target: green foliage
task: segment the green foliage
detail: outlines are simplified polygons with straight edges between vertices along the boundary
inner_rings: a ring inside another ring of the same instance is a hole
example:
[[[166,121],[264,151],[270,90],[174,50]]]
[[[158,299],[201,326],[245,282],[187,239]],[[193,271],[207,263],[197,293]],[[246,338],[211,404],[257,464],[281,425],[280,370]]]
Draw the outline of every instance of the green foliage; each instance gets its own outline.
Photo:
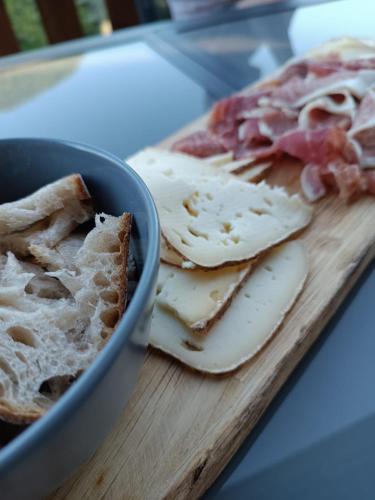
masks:
[[[48,44],[48,40],[46,36],[38,9],[34,0],[4,0],[5,5],[21,48],[21,50],[28,50],[38,48]],[[100,23],[108,17],[104,0],[75,0],[75,2],[83,31],[86,36],[91,35],[95,35],[100,33]],[[149,0],[154,6],[155,17],[158,19],[168,18],[168,8],[165,0]]]
[[[76,6],[80,20],[83,31],[85,35],[94,35],[100,33],[100,22],[107,18],[107,14],[105,6],[103,0],[76,0]]]
[[[42,25],[40,16],[34,0],[5,0],[5,6],[12,23],[16,35],[22,50],[27,50],[37,48],[47,44],[47,39]]]

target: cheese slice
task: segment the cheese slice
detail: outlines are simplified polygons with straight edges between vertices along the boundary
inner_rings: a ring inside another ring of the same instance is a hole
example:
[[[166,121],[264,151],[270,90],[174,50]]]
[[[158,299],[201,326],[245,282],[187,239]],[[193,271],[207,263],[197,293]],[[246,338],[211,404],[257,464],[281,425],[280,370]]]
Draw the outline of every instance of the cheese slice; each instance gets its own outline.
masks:
[[[126,159],[127,164],[137,172],[147,184],[149,177],[157,173],[171,179],[180,178],[187,178],[205,176],[213,176],[222,175],[227,177],[231,175],[209,164],[203,160],[183,153],[166,150],[158,148],[149,147]]]
[[[152,320],[150,341],[151,345],[171,355],[190,367],[205,372],[218,374],[232,371],[256,355],[269,340],[280,325],[301,291],[307,275],[308,267],[307,254],[301,242],[293,241],[283,245],[261,261],[233,301],[231,305],[219,322],[215,324],[206,336],[196,335],[172,314],[156,304]]]
[[[236,160],[235,161],[233,153],[234,152],[230,151],[225,153],[205,158],[203,161],[215,167],[218,167],[218,170],[222,170],[231,173],[233,173],[246,167],[252,166],[255,160],[254,158],[249,157]]]
[[[196,265],[180,256],[173,250],[168,247],[166,242],[163,236],[161,236],[160,255],[160,260],[165,263],[185,269],[192,269],[196,268]]]
[[[260,164],[255,165],[248,169],[242,171],[236,174],[236,178],[238,178],[246,182],[257,182],[263,178],[268,171],[272,166],[272,162],[265,162]]]
[[[187,271],[165,264],[161,264],[158,277],[157,294],[157,304],[161,307],[173,312],[183,323],[197,333],[206,333],[211,326],[221,317],[230,304],[232,299],[250,273],[253,264],[246,264],[210,271]]]
[[[204,161],[217,168],[220,173],[224,172],[233,174],[242,180],[249,182],[257,182],[262,178],[267,170],[271,167],[272,163],[270,162],[266,162],[259,164],[255,164],[255,159],[250,157],[237,160],[234,159],[232,151],[221,154],[212,156],[205,159]]]
[[[289,196],[282,188],[272,188],[263,182],[259,184],[245,183],[234,178],[226,179],[202,177],[198,179],[176,179],[155,175],[153,179],[148,178],[148,186],[154,198],[158,210],[163,235],[167,242],[180,256],[202,268],[212,269],[251,260],[265,250],[281,242],[308,224],[312,214],[312,208],[304,203],[298,195]]]

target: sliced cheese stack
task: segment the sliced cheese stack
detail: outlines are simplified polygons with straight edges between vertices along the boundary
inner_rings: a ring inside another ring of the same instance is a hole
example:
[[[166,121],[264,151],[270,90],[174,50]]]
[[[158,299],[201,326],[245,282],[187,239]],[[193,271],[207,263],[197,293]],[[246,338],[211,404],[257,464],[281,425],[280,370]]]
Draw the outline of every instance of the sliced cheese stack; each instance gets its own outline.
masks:
[[[224,373],[235,369],[258,353],[271,337],[280,325],[301,291],[307,275],[308,265],[306,251],[300,242],[290,242],[277,249],[259,263],[230,306],[221,319],[211,329],[206,336],[197,335],[174,315],[170,314],[164,303],[157,301],[154,311],[150,342],[155,347],[173,356],[192,368],[208,373]],[[200,293],[196,293],[190,300],[200,300]]]
[[[211,325],[218,320],[229,306],[234,295],[239,289],[249,275],[253,264],[246,263],[238,266],[233,266],[208,272],[200,270],[190,272],[170,265],[161,264],[159,272],[157,291],[157,302],[163,307],[171,311],[196,333],[207,332]]]
[[[197,159],[184,154],[150,148],[128,159],[128,163],[143,178],[151,192],[158,210],[162,231],[161,260],[151,340],[152,345],[172,355],[193,368],[214,373],[230,371],[252,357],[275,331],[300,291],[307,273],[307,261],[304,248],[297,242],[285,243],[275,250],[269,250],[283,242],[310,222],[312,211],[297,195],[290,196],[281,188],[272,188],[264,182],[257,184],[247,182],[240,177],[251,172],[245,163],[224,155],[206,160]]]

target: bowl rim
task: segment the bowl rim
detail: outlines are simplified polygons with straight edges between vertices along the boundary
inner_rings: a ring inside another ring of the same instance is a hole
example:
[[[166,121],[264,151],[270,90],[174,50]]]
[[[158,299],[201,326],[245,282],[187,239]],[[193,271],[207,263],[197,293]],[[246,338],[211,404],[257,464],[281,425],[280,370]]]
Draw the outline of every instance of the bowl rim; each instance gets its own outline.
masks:
[[[133,330],[139,317],[141,310],[147,307],[159,264],[160,232],[158,216],[153,199],[146,185],[139,175],[117,156],[98,147],[67,140],[43,138],[12,138],[10,139],[0,139],[0,145],[8,143],[9,145],[26,144],[42,146],[46,145],[59,147],[63,146],[72,149],[77,149],[100,157],[105,161],[110,162],[138,185],[144,198],[146,213],[146,218],[149,223],[149,243],[142,273],[131,301],[113,334],[103,349],[92,363],[72,386],[51,408],[45,415],[27,428],[0,450],[0,473],[4,472],[36,446],[60,425],[64,422],[65,418],[87,399],[113,363]]]

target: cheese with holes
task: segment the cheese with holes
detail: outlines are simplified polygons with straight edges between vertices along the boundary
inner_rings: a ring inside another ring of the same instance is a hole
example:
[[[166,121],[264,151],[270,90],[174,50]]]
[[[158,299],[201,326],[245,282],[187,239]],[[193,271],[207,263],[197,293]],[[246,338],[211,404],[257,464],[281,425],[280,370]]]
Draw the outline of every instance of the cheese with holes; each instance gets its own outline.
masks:
[[[160,248],[160,258],[161,262],[182,268],[183,269],[195,269],[196,265],[182,257],[173,250],[167,246],[166,242],[163,236],[161,236],[160,241],[161,241]]]
[[[185,364],[200,371],[212,373],[224,373],[234,370],[254,356],[268,341],[280,325],[302,289],[308,272],[308,263],[306,251],[301,243],[294,241],[282,245],[259,263],[233,301],[221,320],[214,325],[206,336],[196,335],[172,314],[156,303],[152,322],[150,342],[153,346],[173,356]]]
[[[147,182],[156,204],[160,218],[162,233],[169,246],[185,259],[203,268],[215,268],[250,260],[265,250],[288,238],[294,233],[307,225],[311,221],[312,208],[304,203],[298,195],[289,196],[282,188],[272,188],[264,183],[256,184],[246,183],[233,178],[228,179],[201,177],[197,179],[174,179],[155,173],[154,177],[148,176]]]
[[[157,296],[157,302],[159,306],[172,312],[185,324],[196,332],[205,333],[217,319],[219,319],[230,304],[233,297],[249,274],[251,270],[252,264],[245,264],[209,271],[198,270],[194,271],[188,271],[165,264],[161,264],[158,277]]]
[[[149,147],[126,159],[126,161],[142,178],[147,183],[149,177],[157,172],[171,179],[178,178],[185,178],[205,176],[216,176],[219,174],[225,176],[231,175],[216,168],[205,161],[201,159],[182,153]]]

